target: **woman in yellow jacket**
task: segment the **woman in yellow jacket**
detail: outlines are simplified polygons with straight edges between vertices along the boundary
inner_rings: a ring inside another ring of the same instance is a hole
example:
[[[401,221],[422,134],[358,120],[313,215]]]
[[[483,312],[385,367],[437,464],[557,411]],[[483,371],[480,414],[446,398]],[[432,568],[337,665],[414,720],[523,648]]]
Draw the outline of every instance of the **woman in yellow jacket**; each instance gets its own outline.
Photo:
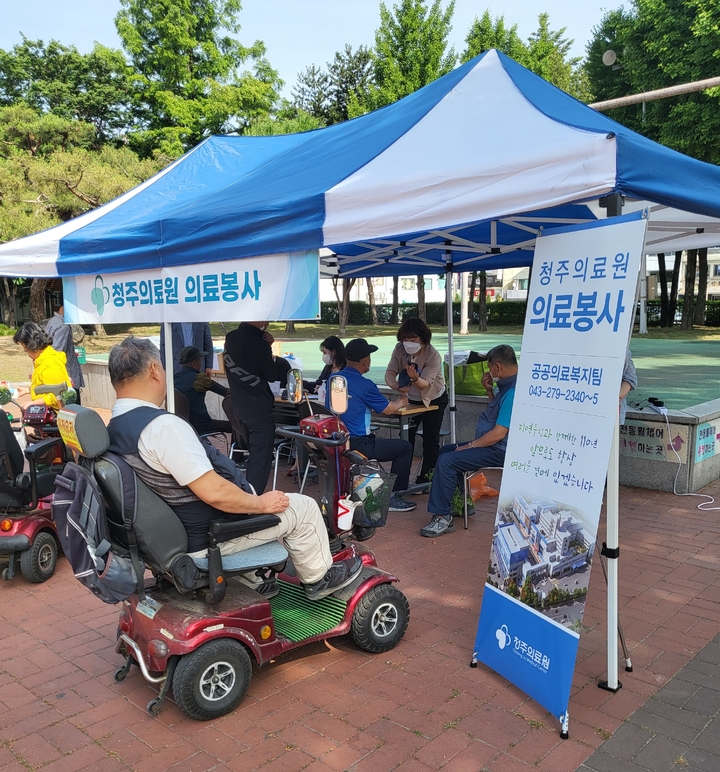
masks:
[[[72,384],[66,368],[66,357],[65,353],[54,350],[51,345],[52,341],[41,326],[33,322],[27,322],[16,332],[13,339],[15,343],[19,344],[33,361],[34,365],[31,381],[30,392],[32,400],[29,404],[46,404],[57,411],[61,406],[56,396],[52,394],[36,394],[36,388],[42,385],[49,385],[66,384],[66,388],[70,388]]]

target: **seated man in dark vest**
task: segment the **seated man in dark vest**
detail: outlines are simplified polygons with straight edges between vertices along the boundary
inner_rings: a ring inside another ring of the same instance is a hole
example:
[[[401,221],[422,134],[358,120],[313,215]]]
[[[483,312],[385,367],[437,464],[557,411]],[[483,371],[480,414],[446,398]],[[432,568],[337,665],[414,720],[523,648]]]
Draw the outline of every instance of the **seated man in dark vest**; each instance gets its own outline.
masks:
[[[360,572],[362,564],[358,557],[333,563],[326,529],[318,506],[310,497],[273,490],[257,497],[249,484],[246,491],[227,478],[227,465],[217,472],[205,447],[191,426],[181,418],[160,408],[166,397],[166,378],[158,350],[149,340],[130,337],[111,349],[108,365],[111,382],[118,396],[108,428],[111,451],[124,457],[141,479],[173,509],[185,527],[188,537],[188,552],[191,557],[203,557],[207,555],[209,522],[228,515],[277,514],[281,521],[277,526],[220,544],[221,554],[228,554],[282,539],[309,599],[318,600],[351,583]]]
[[[475,431],[475,441],[453,445],[447,445],[442,448],[434,471],[428,504],[428,511],[432,516],[430,523],[420,531],[422,536],[434,537],[455,531],[451,506],[452,498],[457,487],[463,488],[463,472],[490,466],[502,467],[504,462],[518,370],[516,355],[511,345],[500,344],[486,353],[490,371],[484,374],[482,381],[489,399],[488,407],[479,416]]]
[[[232,433],[232,426],[228,420],[214,419],[210,417],[206,404],[205,398],[208,390],[223,397],[230,395],[230,390],[210,378],[206,372],[200,370],[208,352],[202,351],[194,346],[185,346],[179,356],[180,370],[174,374],[174,387],[186,397],[189,407],[189,421],[199,434],[208,434],[214,432]]]

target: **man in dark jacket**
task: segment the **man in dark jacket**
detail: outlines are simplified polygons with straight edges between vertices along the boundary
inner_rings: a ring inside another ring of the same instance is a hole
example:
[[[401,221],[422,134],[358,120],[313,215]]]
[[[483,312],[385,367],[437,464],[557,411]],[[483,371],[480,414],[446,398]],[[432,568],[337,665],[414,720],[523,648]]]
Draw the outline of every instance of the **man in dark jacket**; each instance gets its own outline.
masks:
[[[273,356],[271,347],[274,339],[267,330],[269,322],[242,322],[237,329],[228,333],[225,342],[224,361],[231,393],[234,415],[246,428],[249,453],[247,479],[260,495],[265,489],[272,465],[275,434],[275,423],[273,415],[274,399],[269,383],[279,381],[285,386],[290,365],[282,358]]]
[[[205,372],[201,372],[202,365],[208,352],[202,351],[194,346],[187,346],[180,351],[179,362],[182,368],[174,375],[174,384],[176,389],[186,397],[189,407],[189,420],[191,424],[201,435],[216,432],[233,433],[230,421],[211,418],[208,412],[205,400],[206,395],[209,390],[225,398],[229,393],[229,389],[212,380]]]
[[[420,531],[422,536],[435,537],[455,531],[451,506],[452,498],[458,485],[462,488],[463,473],[489,466],[503,467],[504,462],[518,370],[515,352],[509,345],[501,344],[486,352],[490,371],[484,374],[482,381],[489,399],[487,409],[480,414],[475,431],[475,440],[457,445],[447,445],[442,448],[434,471],[427,510],[432,514],[431,522]]]
[[[65,353],[67,371],[79,396],[79,389],[85,386],[83,375],[75,350],[71,326],[65,323],[63,306],[60,307],[47,322],[45,330],[52,340],[52,349]]]

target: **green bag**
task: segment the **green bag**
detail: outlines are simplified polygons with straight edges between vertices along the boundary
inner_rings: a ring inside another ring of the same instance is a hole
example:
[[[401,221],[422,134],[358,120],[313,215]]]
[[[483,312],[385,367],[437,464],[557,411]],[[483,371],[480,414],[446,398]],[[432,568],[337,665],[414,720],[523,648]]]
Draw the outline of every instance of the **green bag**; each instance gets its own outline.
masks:
[[[487,396],[486,388],[481,384],[484,373],[489,372],[489,366],[486,360],[469,364],[460,365],[456,365],[454,369],[455,383],[455,393],[458,395],[464,395]],[[448,382],[448,365],[444,362],[444,372],[446,383]]]

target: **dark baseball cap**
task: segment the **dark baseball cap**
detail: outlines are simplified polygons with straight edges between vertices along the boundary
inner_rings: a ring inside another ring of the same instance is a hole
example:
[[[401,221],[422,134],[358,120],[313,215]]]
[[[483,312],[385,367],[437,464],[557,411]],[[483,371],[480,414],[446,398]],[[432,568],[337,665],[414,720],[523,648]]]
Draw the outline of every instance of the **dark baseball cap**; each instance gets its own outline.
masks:
[[[181,350],[179,358],[180,364],[189,364],[195,361],[196,359],[207,356],[209,352],[202,351],[195,346],[186,346]]]
[[[345,347],[345,356],[348,361],[358,362],[367,357],[372,353],[378,350],[377,346],[370,344],[363,338],[358,338],[348,342]]]

